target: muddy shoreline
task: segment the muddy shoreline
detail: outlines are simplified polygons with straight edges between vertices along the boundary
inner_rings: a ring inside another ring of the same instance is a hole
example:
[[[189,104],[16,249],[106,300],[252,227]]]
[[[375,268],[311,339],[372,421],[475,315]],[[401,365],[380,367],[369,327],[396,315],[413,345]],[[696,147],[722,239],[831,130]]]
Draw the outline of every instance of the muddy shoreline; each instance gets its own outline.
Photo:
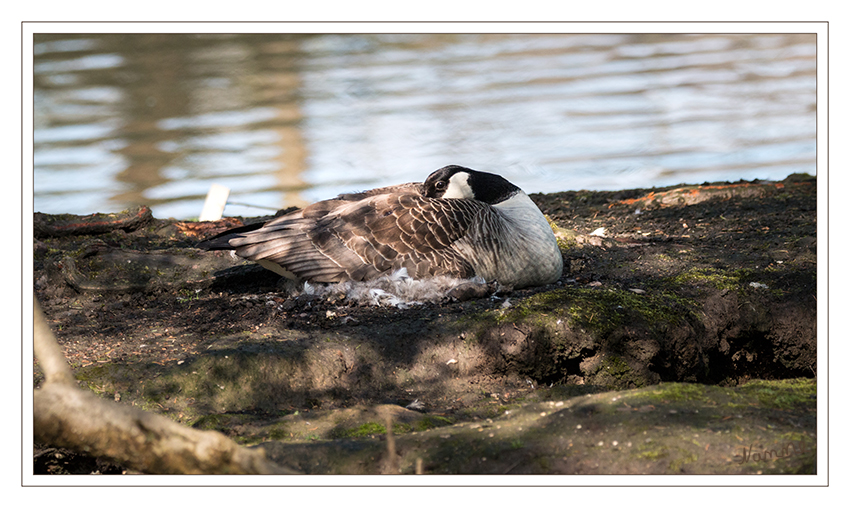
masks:
[[[192,245],[220,229],[260,218],[199,223],[153,218],[146,209],[84,217],[35,214],[34,292],[82,385],[105,397],[169,416],[187,425],[218,430],[249,446],[262,446],[276,461],[309,473],[383,473],[387,416],[398,435],[398,472],[413,473],[418,459],[424,473],[544,474],[813,472],[816,449],[816,180],[796,174],[782,182],[745,182],[611,192],[568,192],[531,196],[557,226],[565,262],[564,276],[553,285],[461,301],[444,301],[405,308],[365,306],[334,297],[304,295],[267,270],[231,258],[230,253],[197,251]],[[82,472],[54,457],[75,455],[42,447],[36,449],[37,472]],[[42,382],[37,368],[33,386]]]

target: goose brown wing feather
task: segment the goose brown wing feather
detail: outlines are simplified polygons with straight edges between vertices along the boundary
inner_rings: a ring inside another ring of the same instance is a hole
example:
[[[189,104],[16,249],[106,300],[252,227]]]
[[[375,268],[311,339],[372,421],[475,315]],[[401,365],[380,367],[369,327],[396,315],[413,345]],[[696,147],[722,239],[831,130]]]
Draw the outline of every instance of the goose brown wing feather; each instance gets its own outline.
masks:
[[[474,215],[485,211],[489,205],[467,200],[449,200],[429,198],[411,194],[388,194],[375,196],[345,207],[325,218],[326,223],[314,229],[322,232],[314,238],[314,242],[325,255],[346,267],[351,266],[341,262],[340,256],[346,256],[349,252],[357,255],[363,263],[373,267],[381,273],[406,267],[410,276],[417,277],[444,274],[466,277],[472,275],[471,265],[456,251],[451,248],[454,242],[466,235]],[[454,209],[457,221],[436,220],[445,209]],[[360,281],[365,272],[356,268],[347,271],[352,279]],[[339,242],[330,241],[330,237],[337,238]]]
[[[477,213],[493,213],[487,204],[471,200],[429,198],[418,194],[419,184],[409,184],[397,192],[386,194],[372,191],[316,203],[302,210],[271,220],[260,228],[220,235],[216,239],[215,248],[232,248],[241,257],[255,261],[266,260],[277,264],[299,277],[319,282],[336,282],[344,280],[367,280],[406,267],[409,275],[418,278],[443,274],[464,277],[475,275],[471,265],[452,245],[466,235]]]

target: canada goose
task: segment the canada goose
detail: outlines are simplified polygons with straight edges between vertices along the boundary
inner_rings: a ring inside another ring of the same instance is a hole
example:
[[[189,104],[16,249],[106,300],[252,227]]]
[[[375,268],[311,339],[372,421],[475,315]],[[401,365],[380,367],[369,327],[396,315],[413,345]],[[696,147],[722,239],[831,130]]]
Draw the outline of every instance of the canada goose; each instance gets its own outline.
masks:
[[[365,281],[388,275],[404,267],[414,279],[445,275],[461,278],[478,276],[514,289],[556,282],[562,273],[563,260],[551,227],[539,209],[523,191],[500,176],[451,164],[434,172],[422,183],[410,183],[340,196],[314,204],[264,223],[233,228],[198,244],[199,248],[210,250],[234,250],[238,256],[254,261],[286,277],[316,282]]]

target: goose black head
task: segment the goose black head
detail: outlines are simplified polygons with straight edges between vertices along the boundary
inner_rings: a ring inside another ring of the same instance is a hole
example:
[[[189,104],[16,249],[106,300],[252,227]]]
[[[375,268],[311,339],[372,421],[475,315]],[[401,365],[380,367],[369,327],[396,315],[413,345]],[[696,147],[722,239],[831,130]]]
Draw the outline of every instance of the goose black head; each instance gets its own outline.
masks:
[[[496,204],[508,199],[522,190],[499,175],[478,171],[455,165],[450,165],[433,172],[426,180],[424,184],[425,196],[433,198],[456,199],[473,199],[491,204]]]

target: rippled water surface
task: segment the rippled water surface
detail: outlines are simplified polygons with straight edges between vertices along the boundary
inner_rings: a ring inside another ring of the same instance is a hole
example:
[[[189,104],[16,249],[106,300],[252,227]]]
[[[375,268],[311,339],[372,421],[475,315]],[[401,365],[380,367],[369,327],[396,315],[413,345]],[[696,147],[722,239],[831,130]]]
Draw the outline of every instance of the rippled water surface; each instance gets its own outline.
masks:
[[[567,35],[298,35],[38,34],[34,44],[34,210],[56,214],[116,211],[137,204],[150,205],[157,217],[196,218],[212,182],[232,189],[225,215],[262,215],[273,209],[315,201],[348,191],[423,179],[433,170],[450,163],[500,173],[529,192],[615,189],[742,179],[781,179],[794,172],[816,173],[816,38],[815,34],[703,35],[599,34]]]

